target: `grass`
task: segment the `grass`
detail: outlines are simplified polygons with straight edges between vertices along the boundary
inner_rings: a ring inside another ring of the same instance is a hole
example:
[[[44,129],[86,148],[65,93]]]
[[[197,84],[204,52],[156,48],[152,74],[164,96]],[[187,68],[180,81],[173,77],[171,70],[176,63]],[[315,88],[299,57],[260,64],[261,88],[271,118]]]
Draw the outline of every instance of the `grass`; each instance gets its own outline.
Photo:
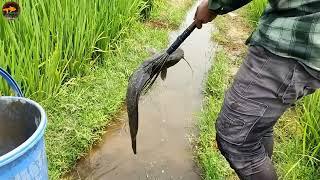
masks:
[[[254,9],[255,3],[237,12],[238,16],[234,18],[227,15],[218,17],[215,21],[217,31],[213,33],[213,38],[220,46],[218,52],[214,58],[214,63],[209,75],[205,92],[205,99],[201,117],[199,123],[200,134],[197,152],[199,163],[203,171],[203,178],[208,180],[223,179],[238,179],[218,150],[216,146],[215,137],[215,120],[220,110],[222,102],[223,94],[232,79],[234,72],[241,63],[243,58],[246,53],[246,47],[242,45],[257,23],[252,24],[252,16],[247,20],[248,13],[254,13],[250,9]],[[319,135],[320,129],[319,124],[320,114],[319,110],[320,94],[319,92],[315,94],[307,97],[294,108],[289,109],[282,117],[277,124],[275,130],[275,146],[273,159],[280,179],[301,179],[305,180],[309,179],[313,180],[320,179],[319,158],[320,151]],[[261,10],[257,11],[255,20],[260,16]]]
[[[49,170],[51,179],[57,179],[71,168],[77,159],[85,154],[90,150],[91,145],[99,141],[101,136],[104,132],[105,128],[122,108],[128,78],[133,69],[147,56],[146,51],[147,46],[140,46],[143,44],[159,49],[164,47],[166,43],[167,32],[163,30],[154,30],[150,28],[146,29],[141,25],[136,25],[135,28],[134,38],[129,38],[121,44],[117,51],[113,52],[110,56],[117,63],[109,64],[110,68],[106,66],[94,71],[85,77],[72,80],[65,84],[58,94],[47,100],[42,102],[47,112],[49,121],[46,133],[47,153],[49,160]],[[152,36],[152,41],[149,40]]]
[[[273,159],[275,163],[280,179],[301,179],[306,180],[310,179],[314,180],[320,178],[319,173],[313,166],[309,163],[307,158],[305,158],[302,146],[303,144],[303,132],[304,127],[300,123],[300,106],[293,108],[289,109],[282,117],[277,124],[275,130],[275,134],[276,140]]]
[[[143,0],[143,4],[141,6],[140,16],[142,21],[145,21],[149,19],[150,18],[154,2],[152,1],[154,0]]]
[[[66,82],[64,84],[57,93],[41,102],[45,108],[49,118],[46,134],[46,139],[47,153],[49,161],[49,174],[51,179],[59,179],[75,165],[76,160],[83,156],[89,151],[93,144],[98,143],[102,134],[104,133],[106,127],[117,115],[122,110],[128,77],[131,73],[146,57],[151,56],[147,52],[147,48],[155,48],[158,50],[165,48],[168,42],[168,28],[162,28],[151,26],[147,23],[145,24],[138,21],[131,25],[130,35],[122,39],[120,44],[118,42],[116,48],[107,51],[103,54],[105,62],[100,66],[92,69],[83,77],[72,78]],[[167,4],[161,8],[153,8],[152,17],[154,17],[153,13],[160,14],[160,12],[165,11],[171,6],[166,0],[156,0],[153,2]],[[185,9],[189,8],[190,3],[180,4],[180,8],[175,9],[178,14],[183,14]],[[179,25],[173,23],[172,28]],[[172,18],[167,18],[170,23]],[[180,21],[184,18],[182,15]]]
[[[304,99],[302,106],[302,110],[300,116],[300,121],[303,127],[303,154],[309,158],[310,163],[312,163],[312,165],[317,165],[319,168],[320,156],[320,121],[319,123],[320,115],[320,108],[319,110],[320,102],[320,92],[318,92]]]
[[[57,93],[64,82],[74,77],[82,76],[89,72],[89,70],[99,64],[108,64],[111,59],[104,59],[103,52],[115,49],[117,45],[123,38],[127,36],[133,23],[136,21],[139,11],[138,7],[142,0],[110,0],[107,4],[102,0],[91,1],[83,0],[59,0],[55,1],[43,0],[24,0],[19,2],[22,10],[19,17],[13,21],[8,21],[4,17],[0,18],[0,59],[1,57],[0,66],[8,69],[15,79],[17,80],[27,97],[30,97],[39,101],[47,98]],[[0,4],[4,4],[4,0]],[[7,90],[0,89],[7,92]]]
[[[305,98],[304,99],[299,110],[299,122],[302,128],[302,135],[301,142],[302,146],[298,147],[303,150],[302,151],[300,160],[306,161],[313,171],[311,172],[314,179],[320,179],[320,121],[319,123],[320,115],[319,107],[320,97],[320,93],[319,91],[314,94]]]
[[[161,25],[162,27],[166,27],[177,28],[181,25],[181,20],[185,18],[186,13],[188,9],[195,1],[196,0],[181,0],[177,1],[173,0],[167,0],[167,2],[163,1],[155,1],[154,4],[154,8],[157,9],[166,9],[166,11],[158,11],[154,12],[151,16],[152,18],[151,22],[155,24]],[[169,2],[169,7],[168,5]]]
[[[200,119],[198,124],[200,132],[199,137],[198,147],[197,151],[198,159],[203,171],[203,179],[210,180],[218,180],[227,179],[227,177],[232,177],[232,172],[228,164],[217,148],[215,140],[216,132],[214,126],[223,101],[224,91],[226,90],[229,80],[229,69],[230,63],[229,58],[224,50],[221,50],[215,55],[213,67],[209,73],[206,90],[205,91],[205,105]]]
[[[246,14],[249,21],[254,27],[257,26],[259,19],[263,12],[268,2],[268,0],[253,0],[252,2],[247,5],[246,10]]]

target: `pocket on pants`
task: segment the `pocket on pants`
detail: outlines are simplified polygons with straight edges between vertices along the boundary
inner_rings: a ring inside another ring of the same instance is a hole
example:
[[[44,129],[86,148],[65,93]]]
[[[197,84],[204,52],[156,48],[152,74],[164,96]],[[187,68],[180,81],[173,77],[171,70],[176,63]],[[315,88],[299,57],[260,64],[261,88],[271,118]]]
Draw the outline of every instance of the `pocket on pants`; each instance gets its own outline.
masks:
[[[268,107],[268,106],[262,103],[246,98],[242,96],[232,88],[226,93],[223,107],[216,124],[218,136],[228,142],[236,145],[240,145],[244,143],[249,133],[258,120],[263,116]]]
[[[298,100],[305,96],[312,94],[318,89],[320,88],[320,81],[312,76],[300,65],[296,65],[293,69],[290,77],[287,81],[289,82],[283,92],[279,91],[278,96],[282,98],[282,102],[285,104],[294,104]]]

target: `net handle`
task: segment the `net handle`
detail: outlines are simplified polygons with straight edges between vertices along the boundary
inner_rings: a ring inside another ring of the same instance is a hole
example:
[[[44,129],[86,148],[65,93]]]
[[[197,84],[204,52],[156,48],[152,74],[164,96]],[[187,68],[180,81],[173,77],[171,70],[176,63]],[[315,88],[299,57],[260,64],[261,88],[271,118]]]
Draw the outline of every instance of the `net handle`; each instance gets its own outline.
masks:
[[[196,21],[194,21],[182,34],[177,37],[177,38],[167,50],[166,52],[170,55],[176,50],[177,50],[177,49],[194,30],[196,27]]]

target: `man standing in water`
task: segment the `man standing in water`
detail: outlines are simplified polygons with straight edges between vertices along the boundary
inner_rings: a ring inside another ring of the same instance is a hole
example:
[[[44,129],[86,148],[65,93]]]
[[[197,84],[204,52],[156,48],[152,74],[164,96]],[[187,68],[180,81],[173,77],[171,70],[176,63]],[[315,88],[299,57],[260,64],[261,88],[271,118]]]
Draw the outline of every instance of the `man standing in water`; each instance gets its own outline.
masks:
[[[226,92],[223,106],[216,123],[218,147],[231,166],[242,180],[273,180],[277,179],[276,173],[271,161],[273,146],[273,127],[281,115],[293,104],[302,97],[313,93],[320,88],[320,0],[269,0],[267,7],[260,20],[257,28],[247,41],[247,43],[250,47],[246,58],[240,68],[231,87]],[[201,28],[203,24],[210,22],[217,16],[230,12],[239,8],[250,2],[250,0],[203,0],[198,7],[195,17],[197,23],[197,27]]]

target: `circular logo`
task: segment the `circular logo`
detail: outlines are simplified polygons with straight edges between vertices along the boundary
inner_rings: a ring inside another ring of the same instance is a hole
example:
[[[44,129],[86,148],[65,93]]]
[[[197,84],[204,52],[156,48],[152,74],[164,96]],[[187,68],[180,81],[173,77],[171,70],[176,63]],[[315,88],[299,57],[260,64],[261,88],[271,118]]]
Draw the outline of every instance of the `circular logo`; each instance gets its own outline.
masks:
[[[20,12],[20,8],[17,2],[8,2],[4,4],[2,8],[2,12],[5,17],[10,20],[16,19],[18,16]]]

